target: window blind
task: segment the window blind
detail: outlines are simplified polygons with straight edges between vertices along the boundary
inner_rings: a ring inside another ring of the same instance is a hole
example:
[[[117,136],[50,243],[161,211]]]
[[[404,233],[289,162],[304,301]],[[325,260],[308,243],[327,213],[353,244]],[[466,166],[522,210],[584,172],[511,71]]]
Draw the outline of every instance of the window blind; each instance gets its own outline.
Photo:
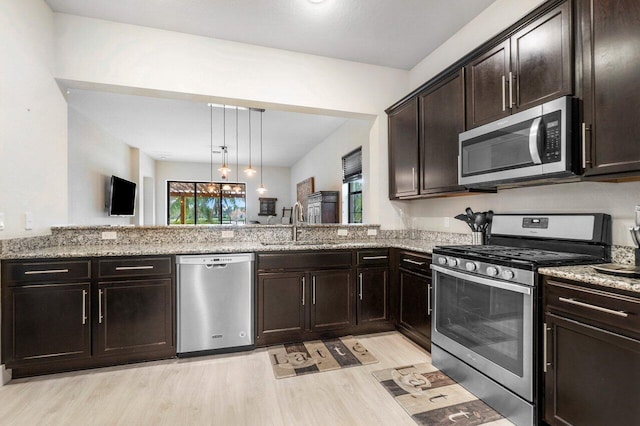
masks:
[[[362,148],[360,147],[355,150],[349,153],[342,157],[343,183],[347,183],[354,180],[361,178],[362,174]]]

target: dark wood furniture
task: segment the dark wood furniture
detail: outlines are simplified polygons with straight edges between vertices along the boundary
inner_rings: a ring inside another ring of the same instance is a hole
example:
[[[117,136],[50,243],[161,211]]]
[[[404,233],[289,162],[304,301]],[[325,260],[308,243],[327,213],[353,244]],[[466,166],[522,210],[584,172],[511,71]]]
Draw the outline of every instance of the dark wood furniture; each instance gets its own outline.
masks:
[[[312,194],[307,197],[307,223],[311,224],[332,223],[339,223],[339,217],[340,213],[339,208],[340,193],[337,191],[319,191]]]
[[[398,330],[429,351],[431,346],[431,298],[432,286],[430,265],[431,261],[431,256],[424,254],[402,250],[396,250],[394,260],[397,264],[397,273],[395,284],[396,299],[398,303],[397,325]]]
[[[580,43],[576,46],[579,53],[578,58],[582,65],[582,78],[584,115],[581,132],[583,142],[585,175],[601,179],[614,178],[637,177],[640,170],[640,128],[637,123],[638,111],[640,111],[640,87],[638,83],[640,75],[640,57],[637,53],[640,36],[640,2],[633,0],[600,0],[591,2],[583,0],[577,1]]]
[[[543,366],[545,391],[544,400],[544,420],[551,425],[578,425],[635,424],[640,416],[640,408],[636,396],[640,394],[640,297],[636,294],[625,294],[621,292],[553,278],[546,278],[544,287],[545,297],[545,317]]]
[[[466,87],[467,129],[494,121],[506,116],[559,97],[573,93],[573,64],[571,12],[571,2],[567,1],[526,24],[509,37],[492,46],[468,63],[465,68],[467,76]]]
[[[396,107],[388,112],[389,169],[389,198],[393,199],[419,195],[419,118],[418,99],[414,97],[404,104]]]
[[[104,258],[97,259],[15,260],[2,261],[2,322],[3,350],[2,359],[15,378],[41,374],[171,357],[175,355],[175,293],[173,257],[169,256],[150,257]]]

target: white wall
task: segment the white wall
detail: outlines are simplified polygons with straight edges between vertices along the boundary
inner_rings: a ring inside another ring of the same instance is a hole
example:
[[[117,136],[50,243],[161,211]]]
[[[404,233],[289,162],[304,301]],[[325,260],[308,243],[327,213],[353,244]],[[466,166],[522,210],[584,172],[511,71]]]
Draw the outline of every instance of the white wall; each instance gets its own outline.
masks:
[[[315,191],[342,191],[342,157],[362,145],[363,163],[363,202],[365,206],[363,222],[368,224],[370,207],[368,203],[371,189],[369,182],[369,136],[372,123],[367,120],[349,120],[291,167],[291,200],[296,200],[296,187],[298,183],[310,177],[314,177],[314,185]]]
[[[54,61],[54,22],[53,15],[47,5],[41,0],[0,1],[0,4],[0,119],[0,212],[5,214],[5,229],[0,232],[0,239],[48,234],[50,225],[67,223],[67,157],[66,102],[53,77]],[[25,230],[24,212],[33,213],[33,230]]]
[[[68,120],[69,127],[68,150],[69,166],[68,170],[69,224],[82,225],[124,225],[132,223],[132,218],[124,217],[109,217],[105,207],[105,201],[107,194],[107,185],[112,174],[122,178],[139,183],[137,174],[132,173],[132,169],[138,169],[136,164],[139,157],[138,152],[133,152],[130,146],[112,136],[73,107],[69,107]],[[140,187],[137,187],[137,204],[140,203]]]
[[[290,196],[290,169],[278,167],[264,167],[263,182],[268,191],[263,195],[259,195],[256,191],[260,183],[260,167],[254,167],[258,172],[253,178],[246,178],[241,171],[238,181],[247,183],[246,197],[247,205],[247,220],[266,223],[267,216],[258,216],[259,210],[259,197],[277,198],[276,211],[278,218],[282,216],[282,207],[290,208],[292,204]],[[198,181],[208,182],[211,177],[210,163],[200,163],[156,161],[156,225],[167,225],[167,211],[166,205],[167,195],[167,181],[171,180]],[[219,164],[214,164],[214,181],[219,181],[217,171]],[[235,165],[230,165],[233,177],[229,180],[234,181],[236,174]],[[240,171],[244,170],[247,166],[240,164]],[[279,223],[279,219],[272,219],[272,223]]]

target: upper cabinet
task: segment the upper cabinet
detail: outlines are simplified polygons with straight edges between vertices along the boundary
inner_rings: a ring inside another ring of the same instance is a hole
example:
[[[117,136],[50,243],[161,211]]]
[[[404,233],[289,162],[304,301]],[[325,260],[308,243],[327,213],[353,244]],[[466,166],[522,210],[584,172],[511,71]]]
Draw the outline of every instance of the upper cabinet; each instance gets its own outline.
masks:
[[[578,13],[579,31],[582,42],[577,47],[581,53],[577,59],[582,61],[582,75],[584,116],[581,131],[584,152],[583,165],[587,176],[617,175],[622,176],[638,175],[640,168],[640,127],[637,122],[640,108],[640,54],[640,3],[636,0],[609,0],[587,1],[578,1]]]
[[[482,53],[466,65],[466,108],[468,129],[482,125],[561,96],[573,93],[572,68],[571,10],[569,2],[565,2],[520,29],[509,38]]]
[[[418,137],[419,133],[418,126],[418,98],[414,98],[390,112],[388,116],[389,160],[389,198],[394,198],[418,195],[419,161],[418,146],[419,142]]]

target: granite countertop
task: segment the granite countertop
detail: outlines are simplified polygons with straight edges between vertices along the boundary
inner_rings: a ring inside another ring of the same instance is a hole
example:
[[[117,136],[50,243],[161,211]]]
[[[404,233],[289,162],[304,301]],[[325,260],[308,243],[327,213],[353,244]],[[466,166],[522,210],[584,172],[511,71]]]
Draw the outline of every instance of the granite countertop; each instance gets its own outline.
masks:
[[[630,278],[619,276],[600,273],[590,266],[585,265],[579,266],[549,267],[539,269],[540,273],[548,276],[593,284],[601,286],[640,293],[640,279],[634,278]]]
[[[173,254],[195,254],[245,252],[276,252],[312,250],[384,248],[400,248],[430,254],[436,245],[447,245],[436,241],[401,239],[373,239],[369,240],[321,241],[314,242],[306,241],[295,243],[289,241],[277,242],[270,242],[266,244],[258,242],[225,242],[191,243],[135,244],[111,245],[56,246],[20,252],[13,252],[2,255],[2,259],[65,258],[76,257],[127,256]]]

